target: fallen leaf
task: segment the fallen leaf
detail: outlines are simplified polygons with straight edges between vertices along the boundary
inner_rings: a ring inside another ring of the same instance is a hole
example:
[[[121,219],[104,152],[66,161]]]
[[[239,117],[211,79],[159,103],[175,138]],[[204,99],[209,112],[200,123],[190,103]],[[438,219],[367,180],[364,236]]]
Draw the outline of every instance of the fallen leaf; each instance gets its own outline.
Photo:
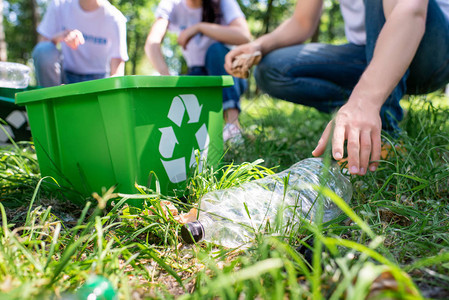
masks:
[[[411,220],[405,216],[396,213],[386,208],[379,208],[378,211],[381,221],[389,225],[392,224],[397,224],[403,226],[408,226],[412,224]]]
[[[180,214],[177,218],[174,219],[176,220],[181,224],[187,224],[185,223],[193,222],[197,220],[197,209],[195,208],[193,208],[187,213]]]
[[[393,275],[390,271],[385,271],[375,279],[370,288],[370,291],[366,299],[380,299],[379,297],[382,293],[391,292],[399,292],[399,285],[397,281]],[[413,297],[419,298],[419,294],[417,290],[413,287],[405,286],[405,293],[412,299],[416,299]],[[394,298],[388,298],[391,299],[396,299]]]

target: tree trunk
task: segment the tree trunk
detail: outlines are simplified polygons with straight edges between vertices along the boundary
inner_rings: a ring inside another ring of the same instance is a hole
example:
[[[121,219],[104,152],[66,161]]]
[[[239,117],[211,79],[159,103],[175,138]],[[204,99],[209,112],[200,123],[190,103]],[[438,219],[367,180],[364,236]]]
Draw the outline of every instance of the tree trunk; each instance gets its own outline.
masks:
[[[335,3],[335,1],[332,1],[332,5],[329,11],[329,17],[331,20],[336,19],[336,14],[339,13],[339,4]],[[330,22],[328,28],[328,35],[329,41],[333,41],[335,39],[334,24],[333,22]]]
[[[3,0],[0,0],[0,61],[7,61],[7,44],[6,44],[4,28],[3,21]]]
[[[320,26],[321,22],[320,20],[315,31],[311,38],[311,42],[313,43],[317,43],[319,41],[320,31]]]
[[[269,33],[269,29],[271,18],[272,9],[273,5],[273,0],[269,0],[267,4],[267,8],[265,16],[263,21],[265,30],[264,29],[264,34],[265,34]]]
[[[34,45],[38,43],[38,38],[37,27],[40,19],[40,15],[38,9],[38,5],[36,0],[30,0],[31,4],[31,19],[33,30],[32,34],[33,34],[32,40],[34,43]]]
[[[135,44],[134,50],[130,58],[130,61],[132,64],[131,74],[136,74],[137,70],[137,64],[140,51],[143,49],[143,45],[141,45],[141,36],[139,32],[137,30],[135,33],[134,39],[135,38],[134,42]]]
[[[270,32],[270,24],[272,15],[273,1],[274,0],[268,0],[267,5],[267,7],[265,15],[263,19],[263,33],[262,31],[260,35],[262,35],[266,34]],[[251,87],[252,78],[251,73],[247,80],[248,86],[246,93],[247,98],[251,97],[251,91],[250,87]],[[257,95],[260,93],[260,90],[256,83],[254,94]]]

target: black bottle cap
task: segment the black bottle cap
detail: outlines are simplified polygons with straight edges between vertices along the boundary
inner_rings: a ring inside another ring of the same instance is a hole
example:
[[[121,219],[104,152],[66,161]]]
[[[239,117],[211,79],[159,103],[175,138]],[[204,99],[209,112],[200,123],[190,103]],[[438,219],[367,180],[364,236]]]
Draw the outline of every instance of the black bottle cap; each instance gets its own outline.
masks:
[[[181,228],[181,236],[184,241],[188,244],[193,244],[203,239],[204,235],[204,229],[202,224],[198,221],[194,221],[186,224]]]

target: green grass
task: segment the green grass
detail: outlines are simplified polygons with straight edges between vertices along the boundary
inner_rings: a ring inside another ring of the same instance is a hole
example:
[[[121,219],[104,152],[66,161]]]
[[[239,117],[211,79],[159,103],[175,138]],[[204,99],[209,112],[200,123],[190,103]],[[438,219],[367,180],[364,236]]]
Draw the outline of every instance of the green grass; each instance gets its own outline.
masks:
[[[85,207],[74,206],[64,199],[63,194],[50,189],[51,179],[41,180],[35,155],[31,143],[0,148],[0,210],[1,214],[0,247],[0,299],[59,299],[73,295],[93,273],[107,277],[116,290],[120,299],[285,299],[384,299],[388,296],[394,299],[449,298],[449,109],[443,96],[436,94],[425,98],[421,97],[404,100],[407,113],[401,127],[405,130],[397,137],[384,136],[384,140],[393,145],[402,145],[402,149],[381,161],[378,171],[362,177],[351,176],[354,191],[352,201],[347,204],[328,190],[323,190],[345,213],[325,227],[320,224],[306,223],[296,231],[274,236],[258,234],[250,248],[243,250],[227,249],[203,242],[193,246],[184,245],[179,235],[181,226],[174,215],[166,210],[163,200],[170,201],[181,212],[188,212],[207,191],[232,187],[284,169],[301,159],[308,158],[330,117],[315,110],[262,96],[252,100],[244,100],[241,121],[246,129],[244,145],[228,149],[223,160],[223,167],[217,171],[207,168],[201,173],[197,172],[188,185],[185,198],[179,199],[162,196],[144,187],[139,187],[133,195],[114,194],[110,190],[89,199]],[[128,207],[124,202],[129,198],[144,199],[146,203],[143,209]],[[106,202],[113,199],[115,206],[106,210]]]

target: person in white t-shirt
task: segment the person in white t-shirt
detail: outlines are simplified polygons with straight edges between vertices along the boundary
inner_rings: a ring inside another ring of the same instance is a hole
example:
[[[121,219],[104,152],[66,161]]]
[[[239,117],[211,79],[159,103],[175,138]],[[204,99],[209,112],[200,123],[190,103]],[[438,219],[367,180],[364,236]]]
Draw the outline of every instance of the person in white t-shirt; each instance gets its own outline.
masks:
[[[42,21],[39,25],[37,30],[40,35],[41,40],[35,47],[32,54],[34,62],[38,86],[46,87],[79,82],[113,76],[124,75],[124,69],[125,63],[128,59],[126,39],[126,19],[121,12],[106,0],[53,0],[49,5]]]
[[[145,44],[145,53],[156,70],[162,75],[171,75],[161,50],[161,44],[168,29],[178,33],[178,44],[182,47],[182,51],[188,67],[188,75],[228,75],[224,67],[224,57],[229,51],[229,45],[237,45],[249,42],[251,35],[245,17],[236,0],[162,0],[156,11],[156,20],[151,29]],[[240,78],[234,78],[234,87],[223,88],[223,102],[224,118],[226,123],[223,134],[224,140],[237,140],[241,137],[240,126],[238,119],[240,108],[239,100],[247,86],[246,81]]]
[[[399,101],[404,94],[422,94],[441,89],[449,82],[449,0],[340,0],[340,6],[345,24],[345,32],[349,43],[341,45],[333,45],[318,43],[305,43],[315,32],[321,16],[323,0],[298,0],[293,16],[288,19],[272,32],[250,43],[236,47],[225,58],[225,68],[230,74],[234,74],[235,61],[243,54],[247,55],[260,50],[263,57],[255,72],[255,78],[260,88],[274,97],[314,107],[323,112],[338,111],[326,128],[312,155],[319,156],[323,154],[329,139],[331,139],[333,158],[340,161],[343,157],[345,140],[349,173],[363,175],[369,170],[376,171],[381,154],[381,129],[396,134],[400,131],[397,123],[404,117]]]

